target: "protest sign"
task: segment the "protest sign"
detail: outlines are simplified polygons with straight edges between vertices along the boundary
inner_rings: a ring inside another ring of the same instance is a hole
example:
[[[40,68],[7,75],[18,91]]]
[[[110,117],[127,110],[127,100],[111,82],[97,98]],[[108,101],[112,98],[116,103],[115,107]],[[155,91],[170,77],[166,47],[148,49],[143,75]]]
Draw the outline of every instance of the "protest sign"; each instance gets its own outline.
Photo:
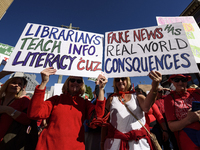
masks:
[[[107,77],[126,77],[141,76],[145,76],[152,70],[156,70],[160,72],[164,75],[168,74],[183,73],[190,73],[199,72],[195,61],[184,30],[182,23],[173,24],[144,28],[128,30],[109,32],[105,33],[105,51],[104,58],[105,56],[104,65],[104,71],[107,75]]]
[[[173,23],[182,22],[183,24],[184,29],[186,33],[190,46],[193,54],[195,58],[196,63],[200,63],[200,41],[199,43],[200,35],[200,30],[198,25],[195,20],[193,16],[184,16],[179,17],[156,17],[157,23],[159,25],[169,24]]]
[[[9,58],[14,48],[14,47],[1,43],[0,44],[0,64],[2,61],[3,60],[7,61]]]
[[[91,81],[95,82],[97,79],[98,78],[93,78],[89,77],[88,80]]]
[[[57,70],[56,74],[61,75],[68,75],[88,77],[97,77],[101,73],[102,65],[103,39],[103,35],[99,34],[81,31],[69,29],[50,26],[30,23],[28,23],[25,28],[14,49],[7,64],[3,70],[10,71],[18,71],[34,73],[39,73],[45,68],[52,66]]]

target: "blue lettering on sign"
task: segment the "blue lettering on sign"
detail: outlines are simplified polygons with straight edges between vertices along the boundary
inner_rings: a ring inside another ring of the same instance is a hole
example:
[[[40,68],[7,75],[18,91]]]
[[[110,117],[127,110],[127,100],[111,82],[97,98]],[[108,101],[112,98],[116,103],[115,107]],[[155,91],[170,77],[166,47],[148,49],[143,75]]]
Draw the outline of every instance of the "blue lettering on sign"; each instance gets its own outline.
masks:
[[[181,68],[181,67],[185,68],[189,68],[191,65],[191,63],[189,59],[190,55],[186,53],[181,53],[183,54],[172,54],[174,55],[166,54],[167,55],[164,54],[160,56],[160,58],[157,56],[153,56],[153,55],[146,57],[136,57],[132,58],[130,57],[118,59],[115,58],[112,60],[109,58],[106,59],[104,69],[107,74],[118,72],[118,73],[123,72],[140,72],[138,73],[144,72],[148,72],[152,70],[162,70],[166,69],[169,70],[174,67],[177,70]],[[110,66],[112,67],[107,67]]]

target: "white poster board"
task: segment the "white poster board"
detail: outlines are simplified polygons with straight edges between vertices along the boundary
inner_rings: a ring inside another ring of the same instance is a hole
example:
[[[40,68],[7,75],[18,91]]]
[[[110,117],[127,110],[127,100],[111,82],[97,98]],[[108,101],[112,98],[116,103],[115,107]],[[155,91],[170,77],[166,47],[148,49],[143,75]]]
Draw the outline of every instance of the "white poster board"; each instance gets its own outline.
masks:
[[[54,85],[54,94],[52,95],[58,95],[62,94],[62,90],[63,84],[61,83],[57,83],[55,84]]]
[[[195,20],[193,16],[182,16],[180,17],[156,17],[157,23],[159,25],[169,24],[173,23],[182,22],[189,42],[191,47],[191,49],[195,58],[196,63],[200,63],[200,30],[198,25]]]
[[[128,30],[110,32],[106,32],[105,36],[104,71],[108,77],[126,77],[141,76],[145,76],[152,70],[156,70],[162,73],[163,75],[181,73],[192,73],[199,72],[195,61],[184,30],[182,23],[176,23],[174,24],[166,25],[144,28]]]
[[[4,70],[9,71],[17,71],[35,73],[39,73],[45,68],[52,66],[57,70],[56,74],[61,75],[69,75],[87,77],[97,77],[101,73],[102,65],[103,41],[103,35],[99,34],[69,29],[50,26],[30,23],[28,23],[25,28],[15,47],[14,51],[11,55],[9,60],[4,69]]]
[[[9,58],[14,48],[15,47],[10,46],[6,44],[0,43],[0,64],[2,61],[3,60],[7,61]]]

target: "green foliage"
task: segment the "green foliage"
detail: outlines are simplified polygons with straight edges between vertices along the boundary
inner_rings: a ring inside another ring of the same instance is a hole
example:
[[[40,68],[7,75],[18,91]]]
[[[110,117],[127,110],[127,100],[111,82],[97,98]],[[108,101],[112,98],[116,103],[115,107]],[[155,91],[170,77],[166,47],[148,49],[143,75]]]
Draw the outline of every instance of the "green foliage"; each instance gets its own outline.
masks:
[[[90,86],[85,85],[86,89],[86,90],[85,94],[86,92],[89,96],[89,99],[92,99],[93,97],[93,95],[92,90]]]

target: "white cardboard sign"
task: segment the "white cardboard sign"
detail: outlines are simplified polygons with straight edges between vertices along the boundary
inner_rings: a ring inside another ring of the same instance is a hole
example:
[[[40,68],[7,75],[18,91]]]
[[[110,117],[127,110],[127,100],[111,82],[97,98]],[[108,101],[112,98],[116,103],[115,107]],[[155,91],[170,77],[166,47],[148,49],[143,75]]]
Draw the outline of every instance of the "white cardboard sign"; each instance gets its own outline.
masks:
[[[107,77],[126,77],[141,76],[145,76],[152,70],[156,70],[160,72],[164,75],[170,74],[185,73],[192,73],[199,72],[187,38],[183,26],[181,22],[173,24],[144,28],[120,31],[106,32],[105,36],[104,71],[107,75]]]
[[[198,25],[195,20],[193,16],[182,16],[180,17],[156,17],[157,21],[157,24],[160,25],[169,24],[173,23],[182,22],[183,26],[187,36],[192,52],[195,58],[196,63],[200,63],[200,40],[199,42],[200,36],[200,30]]]
[[[50,26],[30,23],[28,23],[25,28],[15,47],[14,51],[11,55],[9,60],[4,69],[4,70],[9,71],[17,71],[35,73],[39,73],[45,68],[52,66],[57,70],[56,74],[61,75],[69,75],[87,77],[97,77],[101,73],[102,65],[103,41],[103,35],[99,34],[69,29]]]

